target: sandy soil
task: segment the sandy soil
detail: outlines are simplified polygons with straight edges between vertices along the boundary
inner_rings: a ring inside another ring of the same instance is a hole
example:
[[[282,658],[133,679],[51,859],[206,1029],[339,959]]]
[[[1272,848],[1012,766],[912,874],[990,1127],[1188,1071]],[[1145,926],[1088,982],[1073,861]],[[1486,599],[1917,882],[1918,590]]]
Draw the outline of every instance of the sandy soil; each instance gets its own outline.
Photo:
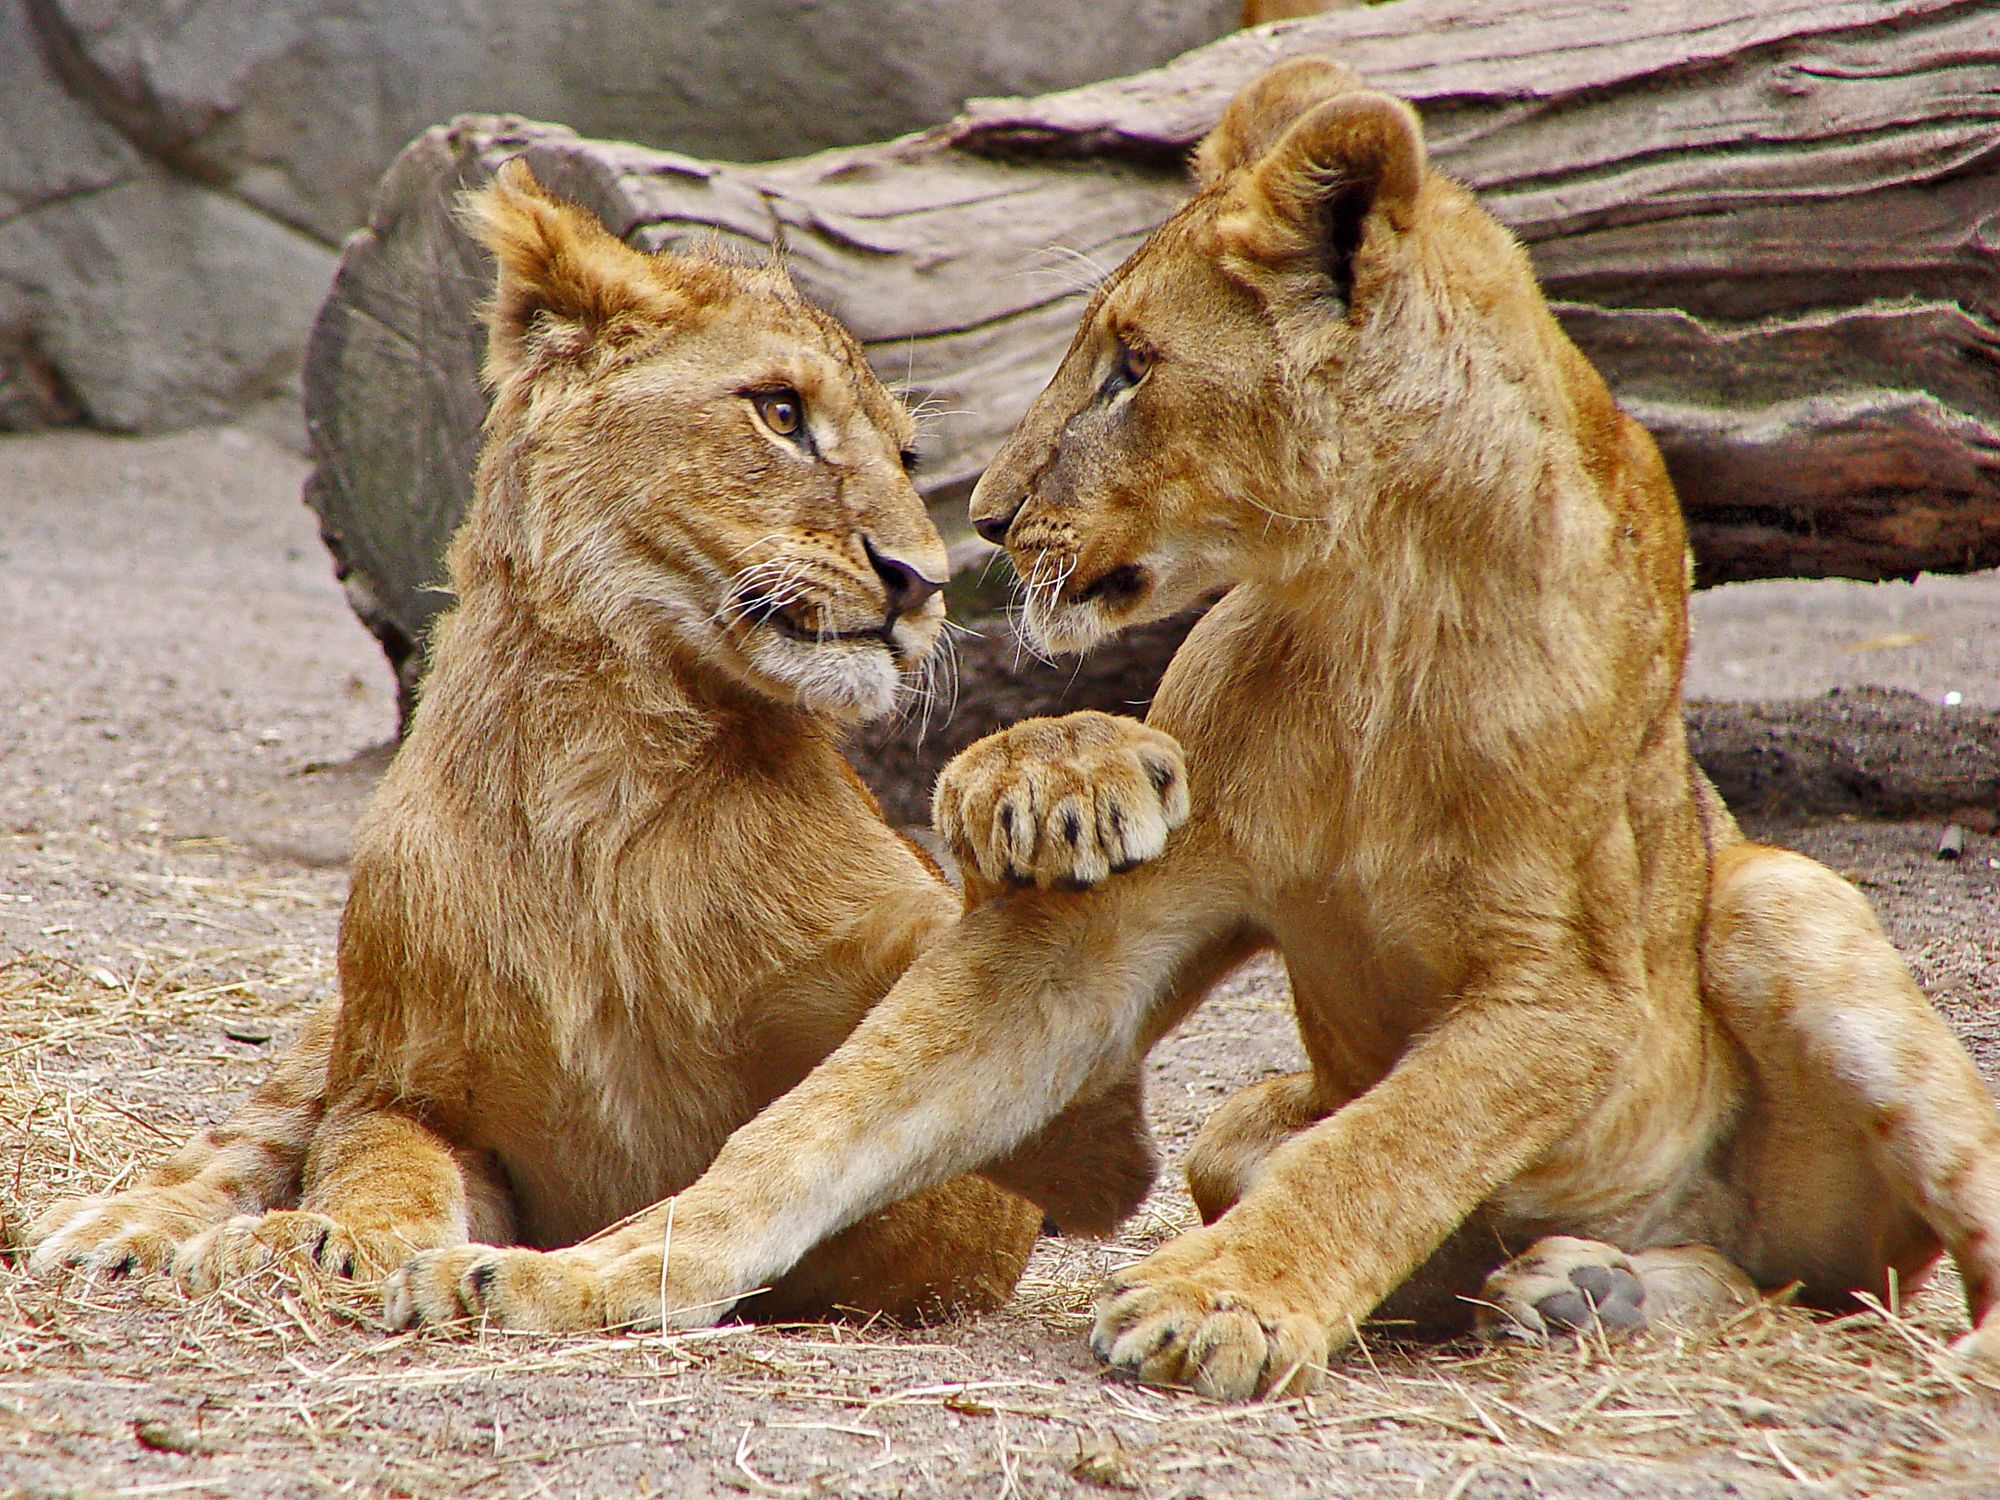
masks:
[[[1373,1332],[1312,1401],[1229,1408],[1104,1380],[1082,1346],[1083,1312],[1097,1275],[1191,1220],[1173,1176],[1115,1246],[1045,1242],[1014,1305],[998,1315],[937,1329],[735,1329],[663,1340],[384,1337],[365,1296],[268,1287],[191,1306],[158,1285],[63,1286],[0,1269],[0,1495],[1068,1494],[1521,1496],[1531,1494],[1994,1493],[2000,1462],[1997,1398],[1942,1374],[1937,1350],[1962,1319],[1949,1278],[1904,1309],[1829,1323],[1767,1308],[1715,1339],[1545,1351],[1413,1347]],[[119,1183],[258,1079],[304,1009],[328,992],[348,830],[385,757],[394,684],[345,608],[297,495],[303,465],[259,428],[136,441],[72,433],[0,441],[0,1210],[17,1218],[55,1195]],[[2000,706],[2000,579],[1878,587],[1777,584],[1731,588],[1700,600],[1694,690],[1717,698],[1767,698],[1871,681]],[[1946,1015],[2000,1077],[2000,843],[1974,835],[1958,864],[1937,862],[1931,824],[1765,821],[1758,832],[1815,853],[1865,888]],[[1298,1062],[1280,975],[1266,965],[1243,972],[1155,1057],[1151,1104],[1171,1161],[1227,1092]]]
[[[1687,693],[1698,700],[1737,701],[1808,698],[1839,688],[1869,685],[1904,689],[1938,702],[2000,708],[2000,574],[1963,577],[1926,576],[1914,581],[1876,584],[1835,580],[1769,580],[1710,589],[1696,596]]]

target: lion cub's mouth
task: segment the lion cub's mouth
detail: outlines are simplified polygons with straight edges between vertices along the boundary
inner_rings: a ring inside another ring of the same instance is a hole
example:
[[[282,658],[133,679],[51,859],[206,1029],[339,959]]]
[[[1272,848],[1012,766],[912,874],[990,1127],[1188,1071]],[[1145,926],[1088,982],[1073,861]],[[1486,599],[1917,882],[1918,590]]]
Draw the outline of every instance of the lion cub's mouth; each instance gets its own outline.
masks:
[[[1136,564],[1121,564],[1111,568],[1080,588],[1073,584],[1067,591],[1071,603],[1079,605],[1097,603],[1108,609],[1117,609],[1133,605],[1150,590],[1152,581],[1148,569]]]
[[[901,652],[892,635],[893,621],[887,621],[872,627],[837,631],[806,626],[788,607],[768,598],[758,597],[744,601],[741,607],[742,618],[766,625],[786,639],[810,645],[868,641],[879,643],[898,656]]]
[[[1031,569],[1022,587],[1025,606],[1020,622],[1026,636],[1052,652],[1083,651],[1132,622],[1158,583],[1151,570],[1140,564],[1123,562],[1082,583],[1062,575],[1052,583],[1036,584]]]

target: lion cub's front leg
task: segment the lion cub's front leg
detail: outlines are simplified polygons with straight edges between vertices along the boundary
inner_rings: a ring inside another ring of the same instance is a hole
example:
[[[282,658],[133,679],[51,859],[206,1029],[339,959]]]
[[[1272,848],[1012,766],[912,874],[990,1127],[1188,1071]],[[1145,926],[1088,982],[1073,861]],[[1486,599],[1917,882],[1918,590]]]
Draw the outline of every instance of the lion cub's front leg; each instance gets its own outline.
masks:
[[[1086,887],[1164,852],[1167,834],[1187,817],[1186,770],[1172,738],[1111,714],[1079,713],[1059,719],[1027,721],[974,745],[945,769],[936,792],[937,826],[965,866],[969,909],[1020,885]],[[384,1317],[390,1327],[474,1322],[532,1331],[698,1327],[718,1321],[747,1291],[732,1250],[756,1231],[756,1205],[725,1189],[725,1155],[689,1193],[579,1245],[551,1252],[471,1245],[419,1253],[384,1283]],[[1153,1179],[1156,1161],[1133,1068],[1044,1119],[1043,1127],[979,1173],[1038,1204],[1066,1229],[1107,1230],[1136,1207]],[[857,1227],[905,1234],[946,1195],[967,1196],[961,1178],[899,1201]],[[818,1072],[731,1138],[736,1144],[789,1115],[821,1076]],[[852,1135],[862,1122],[803,1106],[821,1124],[812,1146],[822,1151],[843,1127]],[[840,1276],[839,1241],[822,1238],[811,1272],[822,1281]],[[864,1307],[923,1299],[857,1289],[840,1300]],[[981,1030],[977,1001],[945,1003],[951,1020]],[[865,1237],[856,1240],[855,1265],[881,1250]],[[909,1050],[886,1045],[898,1072]],[[966,988],[984,998],[993,986],[974,980]],[[944,1055],[958,1057],[974,1048],[943,1047]],[[1061,899],[1018,890],[1023,900]],[[962,1306],[995,1299],[957,1296]]]
[[[976,742],[943,768],[933,801],[933,822],[965,872],[968,907],[1009,886],[1086,889],[1163,854],[1169,834],[1189,817],[1188,779],[1180,746],[1172,737],[1137,720],[1094,711],[1081,711],[1058,717],[1027,719]],[[1064,1233],[1107,1234],[1137,1209],[1157,1174],[1157,1158],[1144,1117],[1142,1076],[1136,1070],[1099,1094],[1077,1101],[1003,1161],[982,1169],[989,1178],[1037,1203]]]
[[[933,802],[933,825],[966,872],[968,905],[1000,886],[1033,884],[1045,888],[1088,888],[1163,853],[1169,833],[1186,821],[1189,811],[1186,770],[1179,745],[1171,736],[1132,719],[1091,710],[1056,717],[1028,719],[980,740],[952,760],[938,777]]]
[[[132,1188],[105,1197],[66,1200],[47,1209],[27,1228],[28,1268],[39,1273],[65,1266],[88,1273],[116,1275],[165,1270],[187,1244],[235,1216],[261,1212],[294,1197],[325,1100],[327,1067],[341,1002],[333,999],[319,1009],[267,1079],[222,1123],[195,1137]]]
[[[390,1107],[359,1101],[330,1109],[314,1138],[298,1208],[235,1216],[185,1243],[175,1253],[172,1270],[185,1291],[198,1295],[268,1270],[374,1283],[420,1250],[463,1243],[469,1238],[506,1239],[513,1231],[512,1200],[497,1167],[486,1154],[457,1147],[416,1118]]]

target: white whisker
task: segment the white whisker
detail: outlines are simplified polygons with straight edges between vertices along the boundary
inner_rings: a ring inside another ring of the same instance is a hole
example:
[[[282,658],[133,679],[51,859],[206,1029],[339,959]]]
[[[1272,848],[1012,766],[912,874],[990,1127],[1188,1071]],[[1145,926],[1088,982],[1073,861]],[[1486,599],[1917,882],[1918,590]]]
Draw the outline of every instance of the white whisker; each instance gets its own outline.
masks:
[[[729,560],[733,560],[747,552],[773,541],[782,540],[785,534],[781,531],[773,531],[743,546],[728,554]]]

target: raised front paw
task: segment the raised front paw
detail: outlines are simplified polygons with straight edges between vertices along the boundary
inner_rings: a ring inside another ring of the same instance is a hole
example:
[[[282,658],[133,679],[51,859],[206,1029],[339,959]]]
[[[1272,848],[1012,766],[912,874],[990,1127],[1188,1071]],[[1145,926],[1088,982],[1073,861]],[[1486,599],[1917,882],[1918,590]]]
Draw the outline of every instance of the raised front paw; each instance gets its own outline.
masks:
[[[502,1329],[551,1332],[704,1328],[719,1320],[735,1298],[704,1296],[692,1289],[684,1260],[671,1277],[663,1275],[659,1250],[650,1247],[608,1257],[587,1246],[553,1252],[470,1246],[419,1253],[394,1272],[383,1285],[383,1318],[390,1329],[431,1325],[484,1325]]]
[[[1114,1370],[1150,1384],[1185,1386],[1220,1400],[1303,1394],[1319,1385],[1333,1340],[1325,1326],[1311,1313],[1289,1305],[1279,1289],[1242,1274],[1225,1248],[1207,1249],[1212,1231],[1196,1229],[1144,1260],[1109,1276],[1099,1290],[1091,1345],[1098,1358]]]
[[[177,1190],[140,1188],[105,1197],[65,1200],[54,1205],[31,1222],[24,1237],[29,1271],[39,1273],[65,1267],[91,1274],[119,1276],[165,1270],[180,1243],[214,1221]]]
[[[1083,889],[1163,853],[1168,834],[1188,818],[1187,771],[1177,741],[1137,720],[1085,710],[1060,717],[1025,720],[974,744],[950,762],[939,776],[933,802],[933,826],[958,860],[990,881]]]
[[[224,1285],[273,1270],[289,1277],[312,1275],[328,1280],[377,1281],[421,1246],[392,1231],[362,1231],[322,1214],[306,1211],[278,1210],[259,1215],[239,1215],[184,1242],[173,1256],[171,1268],[176,1281],[188,1295],[202,1296]]]

